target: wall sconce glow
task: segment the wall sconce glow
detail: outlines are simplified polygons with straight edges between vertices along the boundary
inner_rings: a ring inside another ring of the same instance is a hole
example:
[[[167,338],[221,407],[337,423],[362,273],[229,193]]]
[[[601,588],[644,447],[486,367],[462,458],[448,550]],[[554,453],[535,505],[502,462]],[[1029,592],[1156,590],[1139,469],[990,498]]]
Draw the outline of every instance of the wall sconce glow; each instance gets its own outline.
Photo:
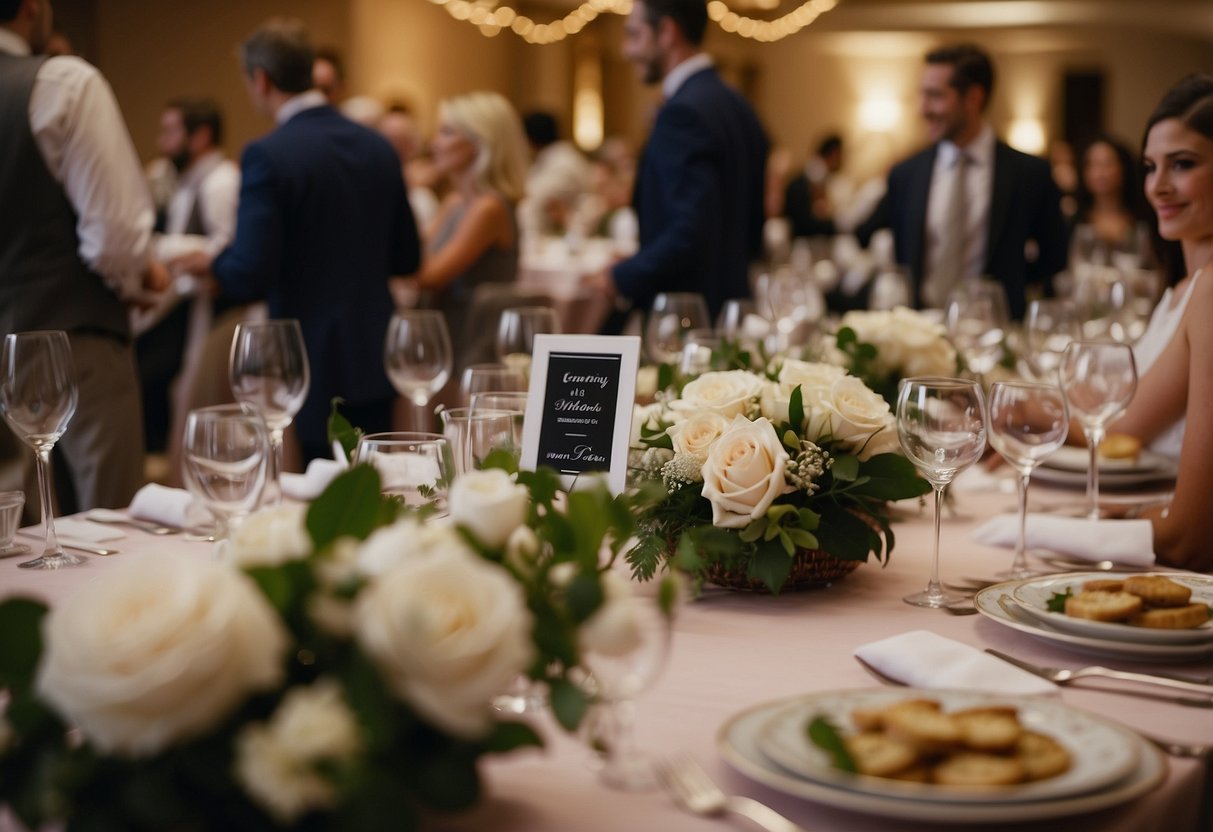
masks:
[[[574,74],[573,131],[574,142],[582,150],[588,152],[595,150],[601,145],[604,137],[604,108],[602,92],[602,75],[599,60],[599,51],[595,48],[588,48],[581,51],[577,58]]]
[[[1037,118],[1019,118],[1012,121],[1009,128],[1008,142],[1011,146],[1025,153],[1040,155],[1045,151],[1046,143],[1043,122]]]
[[[865,130],[872,132],[887,132],[893,129],[898,123],[901,117],[901,106],[896,100],[889,98],[869,98],[860,102],[858,115],[860,127]]]

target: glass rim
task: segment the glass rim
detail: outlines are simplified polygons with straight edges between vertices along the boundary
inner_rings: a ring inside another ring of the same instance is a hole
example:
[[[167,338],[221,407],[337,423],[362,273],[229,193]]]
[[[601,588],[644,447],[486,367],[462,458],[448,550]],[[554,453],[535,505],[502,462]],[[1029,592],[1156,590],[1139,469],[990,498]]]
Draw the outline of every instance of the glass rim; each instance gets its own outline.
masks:
[[[359,437],[358,443],[368,442],[410,444],[420,444],[437,441],[449,442],[448,438],[442,434],[430,432],[416,431],[387,431],[377,433],[365,434]]]
[[[270,318],[272,319],[242,321],[237,323],[237,330],[242,329],[250,329],[262,327],[267,328],[278,328],[285,327],[302,328],[299,319],[293,318]]]
[[[904,378],[899,381],[899,389],[906,387],[913,383],[943,387],[959,388],[964,387],[980,387],[979,382],[973,379],[966,379],[957,377],[939,376],[914,376]]]
[[[0,492],[0,508],[10,508],[24,505],[26,499],[24,491],[20,490],[6,490]]]
[[[1060,384],[1047,382],[1024,379],[1015,379],[1011,380],[1000,380],[992,382],[990,388],[992,392],[995,387],[1013,388],[1018,389],[1039,389],[1054,390],[1063,392]]]

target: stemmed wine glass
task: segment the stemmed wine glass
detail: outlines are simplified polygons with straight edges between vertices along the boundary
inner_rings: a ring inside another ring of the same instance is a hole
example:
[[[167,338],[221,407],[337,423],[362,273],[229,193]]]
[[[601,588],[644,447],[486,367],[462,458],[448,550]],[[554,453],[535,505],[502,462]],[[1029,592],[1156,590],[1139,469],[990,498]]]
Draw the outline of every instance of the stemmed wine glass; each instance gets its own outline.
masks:
[[[216,520],[215,539],[229,536],[233,526],[257,508],[267,483],[272,454],[270,432],[260,414],[243,405],[220,405],[195,409],[187,415],[183,445],[183,478],[189,490],[204,503]]]
[[[464,368],[460,380],[461,401],[469,406],[473,397],[480,393],[493,392],[526,392],[528,385],[526,376],[522,370],[501,364],[473,364]]]
[[[984,384],[984,378],[997,366],[1002,354],[1003,342],[1008,324],[1008,314],[1003,286],[992,279],[965,281],[949,294],[946,309],[946,320],[948,332],[957,348],[964,357],[969,370]]]
[[[42,515],[45,531],[44,553],[35,559],[21,563],[20,567],[35,569],[56,569],[86,563],[84,558],[64,551],[56,536],[53,514],[50,453],[76,411],[78,396],[70,344],[64,331],[36,331],[6,334],[0,359],[0,410],[13,431],[33,449],[36,456]]]
[[[944,490],[960,471],[979,460],[986,444],[986,424],[981,387],[976,381],[952,378],[915,377],[902,380],[900,384],[896,419],[900,443],[906,455],[934,488],[934,546],[929,581],[924,591],[907,596],[903,600],[911,605],[938,608],[960,599],[945,593],[940,582],[938,569],[941,509]]]
[[[996,382],[992,387],[989,402],[989,439],[995,450],[1018,472],[1019,534],[1015,557],[1010,571],[998,573],[998,577],[1019,580],[1035,575],[1026,564],[1026,533],[1027,499],[1030,476],[1039,461],[1061,447],[1067,435],[1069,418],[1064,395],[1058,385],[1032,382]]]
[[[1082,327],[1077,307],[1072,302],[1062,299],[1033,300],[1029,303],[1025,321],[1026,361],[1032,377],[1039,381],[1053,383],[1058,381],[1058,370],[1063,354],[1070,343],[1082,338]]]
[[[1128,345],[1102,341],[1075,341],[1067,348],[1060,366],[1060,376],[1069,408],[1082,425],[1089,449],[1089,464],[1087,490],[1089,519],[1099,519],[1099,505],[1098,448],[1105,435],[1107,424],[1127,407],[1136,390],[1137,376],[1133,353]]]
[[[520,370],[525,374],[529,374],[530,365],[535,335],[559,333],[559,321],[553,308],[541,306],[528,306],[511,308],[503,310],[498,327],[496,342],[496,352],[498,360],[508,367]]]
[[[299,321],[292,319],[239,323],[233,338],[230,359],[230,377],[233,393],[237,402],[248,404],[260,414],[269,432],[271,454],[269,474],[267,479],[268,503],[275,505],[281,501],[280,475],[283,467],[283,435],[306,399],[310,383],[310,370]]]
[[[686,334],[692,330],[711,328],[711,321],[705,299],[701,294],[681,292],[669,292],[656,295],[648,317],[645,334],[645,344],[650,357],[658,363],[673,364],[677,362],[684,345]]]
[[[397,391],[411,402],[424,421],[425,410],[431,398],[445,386],[453,371],[453,352],[446,320],[441,312],[436,310],[400,309],[393,315],[386,335],[384,352],[385,368],[390,380]]]

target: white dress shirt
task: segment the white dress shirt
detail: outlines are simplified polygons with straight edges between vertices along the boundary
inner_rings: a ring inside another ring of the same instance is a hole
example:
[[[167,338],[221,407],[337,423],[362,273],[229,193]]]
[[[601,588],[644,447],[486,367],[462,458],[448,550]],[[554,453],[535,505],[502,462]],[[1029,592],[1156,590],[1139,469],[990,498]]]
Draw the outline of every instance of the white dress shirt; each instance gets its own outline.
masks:
[[[665,77],[662,82],[662,91],[665,99],[672,98],[689,77],[699,71],[710,68],[714,65],[710,56],[701,52],[687,59],[672,69]]]
[[[991,127],[986,123],[977,137],[963,150],[968,158],[965,187],[966,229],[963,276],[965,280],[980,277],[985,264],[993,181],[994,154],[996,139]],[[927,209],[925,282],[931,282],[937,273],[942,249],[941,242],[948,232],[946,228],[949,207],[948,203],[956,173],[956,165],[961,149],[948,140],[939,143],[932,175]]]
[[[234,237],[240,184],[240,171],[236,164],[225,157],[221,150],[215,149],[196,159],[178,178],[177,186],[168,204],[165,229],[165,238],[184,235],[196,204],[206,233],[202,248],[213,257],[226,247]]]
[[[293,96],[283,103],[275,115],[275,120],[278,125],[284,124],[292,117],[305,110],[327,105],[328,101],[320,91],[313,89]]]
[[[50,173],[62,186],[77,216],[80,259],[122,296],[132,296],[141,290],[155,216],[141,166],[110,86],[95,68],[77,57],[61,56],[47,59],[38,70],[29,99],[30,130]],[[12,31],[0,27],[0,51],[15,55],[30,55],[28,44]]]

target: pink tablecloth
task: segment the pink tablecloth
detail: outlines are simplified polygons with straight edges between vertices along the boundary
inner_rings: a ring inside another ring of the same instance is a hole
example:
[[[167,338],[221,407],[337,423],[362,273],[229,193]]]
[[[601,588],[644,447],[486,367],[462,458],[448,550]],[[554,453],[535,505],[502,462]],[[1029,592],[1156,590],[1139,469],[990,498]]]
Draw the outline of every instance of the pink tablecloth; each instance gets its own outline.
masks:
[[[1091,661],[976,616],[959,617],[907,606],[899,598],[924,584],[930,555],[931,511],[909,506],[897,528],[897,545],[888,568],[867,564],[831,588],[773,598],[714,592],[687,606],[677,625],[672,658],[657,685],[637,702],[641,744],[659,753],[687,752],[699,760],[724,789],[765,801],[813,832],[865,832],[938,828],[832,809],[778,793],[731,770],[718,756],[714,739],[719,726],[738,711],[767,700],[832,689],[873,687],[878,684],[851,658],[855,646],[907,630],[925,629],[980,648],[993,647],[1039,663],[1073,668]],[[614,832],[618,830],[707,830],[724,828],[720,821],[686,815],[661,793],[629,794],[610,790],[599,784],[584,746],[543,722],[549,748],[494,760],[485,769],[488,797],[476,811],[436,823],[438,829],[513,832]],[[1130,804],[1091,815],[1005,827],[1034,832],[1140,832],[1198,830],[1200,805],[1209,774],[1208,763],[1168,758],[1169,775],[1158,789]],[[1069,686],[1061,692],[1062,701],[1153,734],[1213,743],[1213,711]],[[943,576],[989,575],[1010,565],[1010,553],[970,542],[970,529],[993,513],[1013,509],[1014,497],[1003,493],[961,494],[956,507],[964,516],[943,521]],[[17,569],[13,559],[0,563],[0,594],[32,592],[55,603],[123,556],[110,558],[91,558],[87,567],[55,573],[32,573]],[[107,544],[125,551],[160,550],[167,556],[208,555],[208,545],[133,533]],[[1213,663],[1208,659],[1168,666],[1168,670],[1209,676]],[[1079,501],[1079,494],[1036,490],[1039,502]],[[1114,667],[1150,669],[1148,665],[1100,659]]]

